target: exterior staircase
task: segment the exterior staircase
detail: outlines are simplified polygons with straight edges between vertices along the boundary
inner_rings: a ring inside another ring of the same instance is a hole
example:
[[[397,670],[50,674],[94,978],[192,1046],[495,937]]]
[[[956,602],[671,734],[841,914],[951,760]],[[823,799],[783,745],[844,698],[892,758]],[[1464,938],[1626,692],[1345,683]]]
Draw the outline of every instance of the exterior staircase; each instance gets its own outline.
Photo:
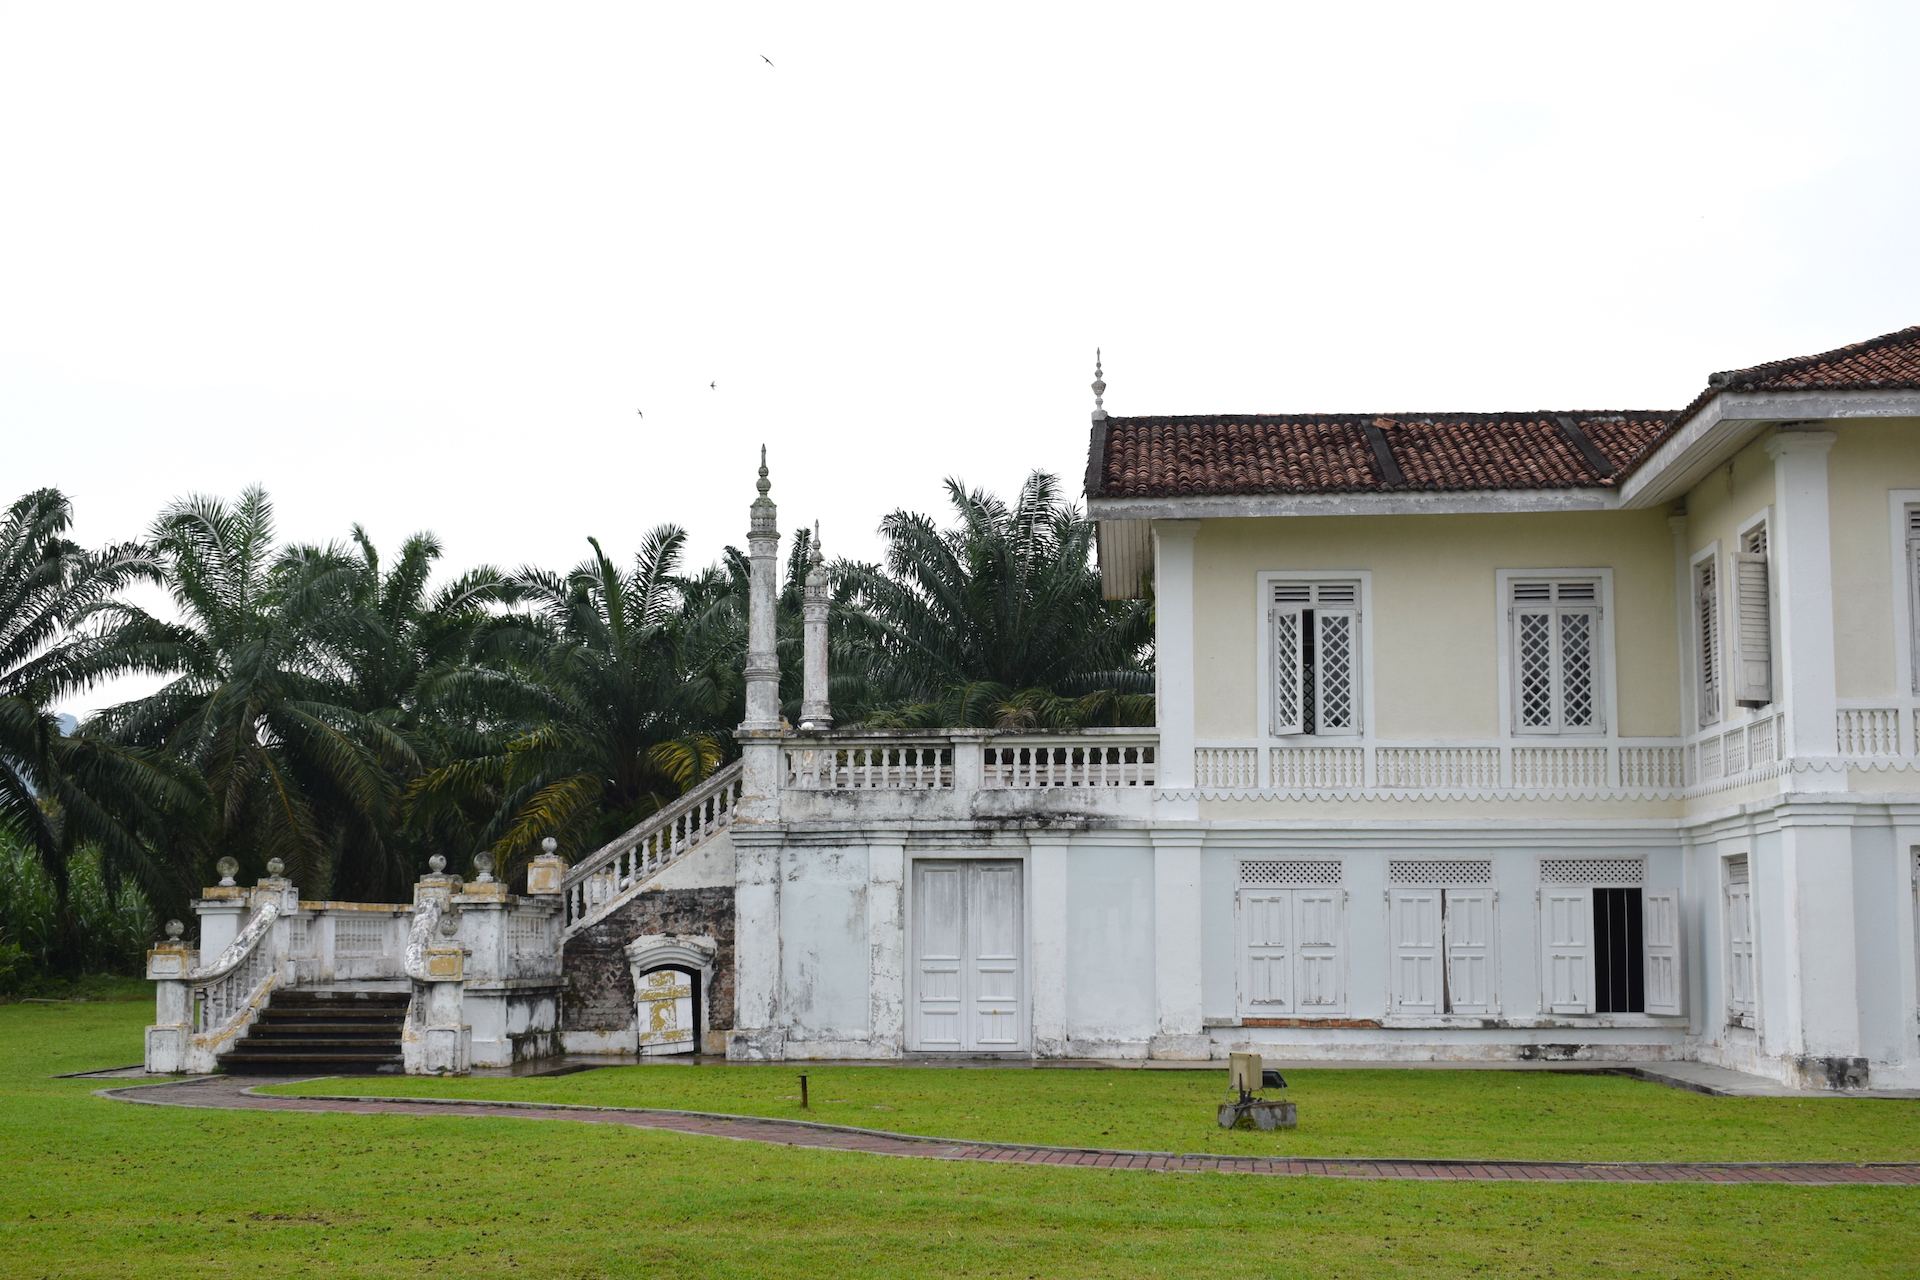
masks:
[[[270,1074],[335,1075],[398,1073],[403,1070],[401,1039],[410,997],[406,991],[305,990],[286,988],[275,991],[242,1040],[216,1058],[220,1069],[231,1074],[255,1075]]]
[[[742,789],[742,761],[735,761],[568,869],[563,881],[564,917],[563,938],[569,938],[592,925],[634,897],[667,868],[730,828]]]

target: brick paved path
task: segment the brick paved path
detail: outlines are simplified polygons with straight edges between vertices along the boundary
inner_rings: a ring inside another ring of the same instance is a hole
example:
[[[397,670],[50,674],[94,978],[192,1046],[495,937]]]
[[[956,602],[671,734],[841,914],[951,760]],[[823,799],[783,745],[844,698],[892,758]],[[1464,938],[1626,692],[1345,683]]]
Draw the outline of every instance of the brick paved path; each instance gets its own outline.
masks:
[[[554,1104],[326,1096],[284,1097],[253,1094],[252,1087],[286,1080],[215,1076],[167,1084],[103,1089],[102,1096],[138,1103],[218,1109],[427,1117],[453,1116],[559,1120],[616,1125],[787,1146],[941,1160],[1157,1171],[1444,1181],[1684,1183],[1751,1183],[1825,1185],[1920,1185],[1920,1163],[1708,1163],[1674,1162],[1614,1163],[1270,1158],[1176,1154],[966,1142],[799,1121],[667,1110]]]

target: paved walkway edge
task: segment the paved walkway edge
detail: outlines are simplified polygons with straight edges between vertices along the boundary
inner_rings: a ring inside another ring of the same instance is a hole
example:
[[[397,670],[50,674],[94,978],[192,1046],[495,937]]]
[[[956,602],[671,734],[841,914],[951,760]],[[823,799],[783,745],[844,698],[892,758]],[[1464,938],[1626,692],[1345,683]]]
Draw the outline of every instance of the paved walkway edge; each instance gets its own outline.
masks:
[[[100,1096],[123,1102],[211,1109],[426,1117],[451,1114],[477,1118],[562,1119],[779,1145],[924,1159],[1181,1172],[1210,1172],[1384,1180],[1786,1184],[1793,1185],[1920,1185],[1920,1162],[1579,1162],[1415,1158],[1251,1157],[958,1140],[794,1119],[677,1110],[520,1101],[345,1095],[265,1095],[257,1088],[297,1080],[212,1076],[97,1090]]]

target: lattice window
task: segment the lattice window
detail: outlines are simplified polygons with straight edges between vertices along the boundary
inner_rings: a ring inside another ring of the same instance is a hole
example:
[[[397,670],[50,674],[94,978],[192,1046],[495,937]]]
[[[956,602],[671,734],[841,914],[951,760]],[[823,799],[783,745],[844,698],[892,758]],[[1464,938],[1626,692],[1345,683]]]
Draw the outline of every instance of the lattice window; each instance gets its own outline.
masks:
[[[1514,731],[1527,734],[1589,733],[1601,729],[1599,678],[1600,584],[1596,578],[1513,580],[1509,597],[1514,688]]]
[[[1491,860],[1431,859],[1394,859],[1389,861],[1389,882],[1396,885],[1421,886],[1486,886],[1492,883]]]
[[[1272,584],[1269,605],[1271,656],[1271,732],[1276,735],[1351,735],[1360,731],[1360,593],[1358,581],[1280,581]]]
[[[1242,885],[1279,887],[1339,885],[1342,881],[1342,862],[1335,860],[1241,860],[1240,876]]]
[[[1541,860],[1540,877],[1543,883],[1572,884],[1612,884],[1636,885],[1644,883],[1645,863],[1640,859],[1549,859]]]

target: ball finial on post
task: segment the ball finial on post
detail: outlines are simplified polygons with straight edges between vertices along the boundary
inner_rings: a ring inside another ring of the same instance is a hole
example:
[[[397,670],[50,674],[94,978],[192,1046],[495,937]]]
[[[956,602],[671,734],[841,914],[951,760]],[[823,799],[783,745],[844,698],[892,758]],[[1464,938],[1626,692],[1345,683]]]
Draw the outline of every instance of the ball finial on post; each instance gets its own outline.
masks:
[[[1107,385],[1104,381],[1102,369],[1101,350],[1097,346],[1096,351],[1096,360],[1095,379],[1091,385],[1095,395],[1096,405],[1096,411],[1103,410],[1103,396]]]

